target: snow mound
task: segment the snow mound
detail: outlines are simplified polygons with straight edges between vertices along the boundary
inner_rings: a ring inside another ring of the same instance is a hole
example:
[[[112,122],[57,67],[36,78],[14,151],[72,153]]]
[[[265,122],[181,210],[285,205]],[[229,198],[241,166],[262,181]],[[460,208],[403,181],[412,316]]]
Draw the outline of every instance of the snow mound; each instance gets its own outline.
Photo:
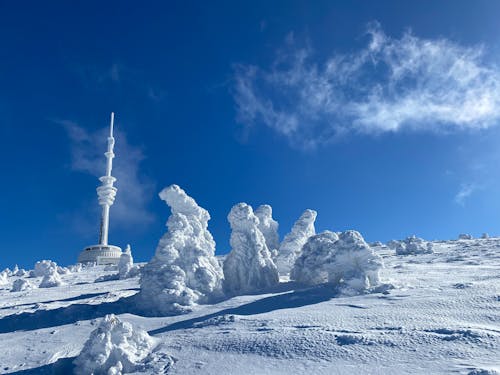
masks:
[[[269,205],[261,205],[255,210],[254,214],[259,220],[258,228],[264,236],[266,244],[268,248],[271,252],[279,249],[279,238],[278,229],[279,225],[277,221],[273,219],[272,214],[272,207]]]
[[[143,360],[147,358],[155,345],[155,340],[144,331],[133,327],[130,323],[122,321],[112,314],[105,316],[96,330],[92,331],[80,354],[74,361],[75,368],[74,373],[78,375],[96,374],[119,374],[133,372],[137,370]]]
[[[303,246],[309,237],[315,235],[315,229],[314,224],[317,214],[317,212],[313,210],[307,209],[295,223],[292,228],[291,232],[286,235],[279,248],[278,255],[276,259],[276,264],[280,274],[284,275],[289,273],[300,253]]]
[[[409,255],[424,254],[433,253],[433,246],[432,242],[426,241],[413,235],[409,237],[402,241],[399,241],[395,249],[397,255]]]
[[[472,240],[473,238],[473,236],[469,234],[465,234],[461,233],[463,234],[459,234],[458,239],[461,240]]]
[[[64,284],[59,274],[56,269],[49,273],[44,276],[39,286],[41,288],[47,288],[56,287],[60,286]]]
[[[23,279],[16,279],[13,283],[13,285],[11,291],[12,292],[16,292],[28,290],[33,289],[33,285],[27,280]]]
[[[223,274],[222,270],[215,256],[215,242],[211,234],[208,230],[209,213],[201,207],[177,185],[172,185],[160,192],[160,197],[170,206],[172,214],[167,221],[168,232],[160,239],[154,256],[148,264],[142,269],[140,283],[141,290],[138,296],[141,300],[145,309],[156,314],[166,314],[188,312],[195,303],[206,303],[212,298],[221,294]]]
[[[235,295],[252,292],[274,286],[279,283],[279,277],[277,269],[271,257],[271,254],[266,244],[265,237],[259,229],[259,219],[254,213],[251,206],[245,203],[239,203],[232,208],[228,216],[228,220],[232,230],[230,241],[231,247],[231,251],[227,256],[224,262],[223,268],[224,272],[224,291],[230,295]]]
[[[350,230],[338,234],[328,231],[310,237],[303,247],[302,254],[297,259],[290,275],[292,279],[307,285],[314,285],[328,283],[340,288],[345,294],[354,294],[361,293],[369,289],[380,285],[379,272],[383,265],[382,260],[370,247],[364,240],[360,233],[356,231]]]

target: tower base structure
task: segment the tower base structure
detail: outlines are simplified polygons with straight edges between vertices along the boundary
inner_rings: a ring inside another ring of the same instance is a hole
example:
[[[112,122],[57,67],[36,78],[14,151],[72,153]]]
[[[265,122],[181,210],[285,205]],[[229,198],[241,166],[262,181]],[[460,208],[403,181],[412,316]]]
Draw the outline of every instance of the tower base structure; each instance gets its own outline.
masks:
[[[122,251],[120,247],[112,245],[91,245],[93,246],[86,247],[80,254],[78,258],[78,263],[94,263],[98,265],[118,264],[122,253]]]

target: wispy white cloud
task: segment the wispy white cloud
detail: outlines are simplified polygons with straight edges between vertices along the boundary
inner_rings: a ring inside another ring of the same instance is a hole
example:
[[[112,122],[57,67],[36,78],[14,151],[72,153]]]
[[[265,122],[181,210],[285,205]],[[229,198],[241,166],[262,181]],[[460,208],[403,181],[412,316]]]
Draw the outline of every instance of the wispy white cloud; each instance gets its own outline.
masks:
[[[117,197],[112,208],[112,218],[113,224],[125,227],[146,225],[152,221],[154,217],[147,209],[147,205],[153,197],[154,185],[151,180],[140,173],[140,164],[144,157],[142,150],[138,147],[131,145],[128,141],[125,133],[121,131],[118,122],[115,126],[115,151],[116,157],[113,162],[113,175],[118,179],[115,184],[118,189]],[[87,173],[99,178],[105,171],[105,160],[104,153],[106,147],[108,128],[103,128],[98,131],[90,132],[73,121],[56,121],[65,127],[71,143],[71,168],[76,171]],[[86,220],[80,217],[75,222],[81,223]],[[95,203],[91,207],[98,208],[96,196]],[[96,187],[99,183],[96,178]]]
[[[308,47],[298,48],[292,35],[287,38],[286,47],[278,53],[276,59],[269,68],[240,64],[235,67],[234,82],[234,99],[236,103],[238,120],[248,127],[258,123],[263,123],[285,137],[297,148],[310,148],[328,142],[342,134],[349,133],[372,133],[394,132],[404,129],[446,132],[461,129],[476,129],[487,128],[500,119],[500,70],[495,66],[485,62],[482,46],[467,46],[445,39],[422,39],[408,31],[399,39],[387,36],[377,23],[372,23],[367,30],[369,41],[365,47],[350,54],[333,54],[320,63],[315,58],[312,49]]]
[[[463,183],[465,184],[461,184],[460,188],[456,195],[455,196],[454,201],[458,204],[462,206],[466,205],[465,204],[466,199],[470,197],[477,189],[476,185],[472,183]]]

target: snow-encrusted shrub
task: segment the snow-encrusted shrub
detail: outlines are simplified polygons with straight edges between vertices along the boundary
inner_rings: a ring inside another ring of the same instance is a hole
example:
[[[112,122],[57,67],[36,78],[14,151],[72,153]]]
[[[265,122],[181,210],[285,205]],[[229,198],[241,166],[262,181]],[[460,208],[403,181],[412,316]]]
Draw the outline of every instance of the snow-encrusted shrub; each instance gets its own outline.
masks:
[[[489,239],[490,237],[488,233],[483,233],[481,237],[483,239]]]
[[[74,373],[78,375],[99,374],[119,374],[132,372],[136,371],[141,363],[150,353],[155,345],[155,340],[144,331],[133,327],[130,323],[122,321],[112,314],[105,316],[96,329],[92,331],[80,354],[74,361],[75,368]]]
[[[231,251],[227,256],[224,262],[223,268],[224,272],[224,291],[229,295],[235,295],[257,291],[279,284],[279,277],[277,268],[272,259],[270,251],[268,250],[264,236],[259,229],[259,220],[253,212],[252,207],[244,203],[239,203],[232,208],[228,216],[228,220],[232,230],[230,241],[231,247]]]
[[[350,230],[338,234],[328,231],[310,237],[303,247],[301,255],[297,259],[290,275],[292,280],[308,285],[314,285],[328,283],[348,294],[361,293],[380,284],[379,272],[383,265],[382,259],[376,254],[364,240],[360,233],[356,231]]]
[[[82,263],[77,263],[77,264],[69,266],[68,268],[71,274],[72,273],[77,273],[82,271],[83,267]]]
[[[254,212],[255,216],[259,219],[258,227],[264,236],[267,247],[272,252],[279,249],[279,238],[278,229],[279,225],[277,221],[273,219],[272,214],[272,207],[269,205],[261,205]]]
[[[409,255],[424,254],[433,253],[433,246],[432,242],[426,241],[413,235],[409,237],[402,241],[399,241],[395,249],[397,255]]]
[[[299,255],[300,255],[303,245],[306,243],[307,239],[315,234],[315,230],[314,223],[318,212],[309,209],[308,208],[294,224],[290,233],[285,236],[279,248],[278,255],[276,259],[276,263],[280,275],[284,275],[289,273]]]
[[[13,283],[13,285],[11,291],[12,292],[26,291],[25,290],[33,289],[33,285],[27,280],[23,279],[16,279]]]
[[[42,277],[53,273],[58,271],[58,268],[57,263],[50,260],[44,260],[36,262],[33,272],[33,276],[36,277]]]
[[[206,303],[213,297],[222,295],[222,286],[223,272],[215,256],[215,242],[211,234],[208,230],[209,213],[201,207],[176,184],[166,188],[160,193],[160,197],[170,206],[172,213],[167,222],[168,231],[160,240],[153,258],[142,268],[140,283],[141,290],[138,296],[144,308],[155,314],[166,314],[186,312],[196,303]]]
[[[25,277],[29,275],[29,272],[22,268],[18,270],[14,276],[23,277]]]
[[[0,272],[0,285],[4,285],[8,283],[8,277],[9,277],[8,273],[4,270],[5,271]]]
[[[118,265],[118,273],[119,279],[124,279],[136,276],[139,274],[139,267],[134,265],[133,259],[131,251],[130,245],[127,245],[126,249],[122,252]]]
[[[57,269],[51,269],[43,278],[39,286],[41,288],[46,288],[57,287],[63,285],[64,285],[59,273],[58,274]]]
[[[461,240],[469,240],[473,239],[473,236],[469,234],[465,234],[461,233],[463,234],[459,234],[458,239]]]

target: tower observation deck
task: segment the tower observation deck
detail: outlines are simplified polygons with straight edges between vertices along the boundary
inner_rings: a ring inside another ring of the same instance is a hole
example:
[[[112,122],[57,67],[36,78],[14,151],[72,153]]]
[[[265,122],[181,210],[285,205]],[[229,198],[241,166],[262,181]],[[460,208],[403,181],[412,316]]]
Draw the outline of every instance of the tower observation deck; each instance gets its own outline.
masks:
[[[111,113],[110,132],[107,141],[107,150],[104,154],[106,158],[106,174],[99,178],[101,185],[97,187],[98,202],[102,209],[99,238],[99,244],[86,247],[80,254],[78,258],[79,263],[113,264],[117,264],[122,253],[120,246],[108,245],[109,221],[110,208],[113,204],[117,193],[117,188],[113,186],[116,178],[111,175],[113,159],[115,157],[114,150],[115,140],[113,136],[114,120],[114,113]]]

